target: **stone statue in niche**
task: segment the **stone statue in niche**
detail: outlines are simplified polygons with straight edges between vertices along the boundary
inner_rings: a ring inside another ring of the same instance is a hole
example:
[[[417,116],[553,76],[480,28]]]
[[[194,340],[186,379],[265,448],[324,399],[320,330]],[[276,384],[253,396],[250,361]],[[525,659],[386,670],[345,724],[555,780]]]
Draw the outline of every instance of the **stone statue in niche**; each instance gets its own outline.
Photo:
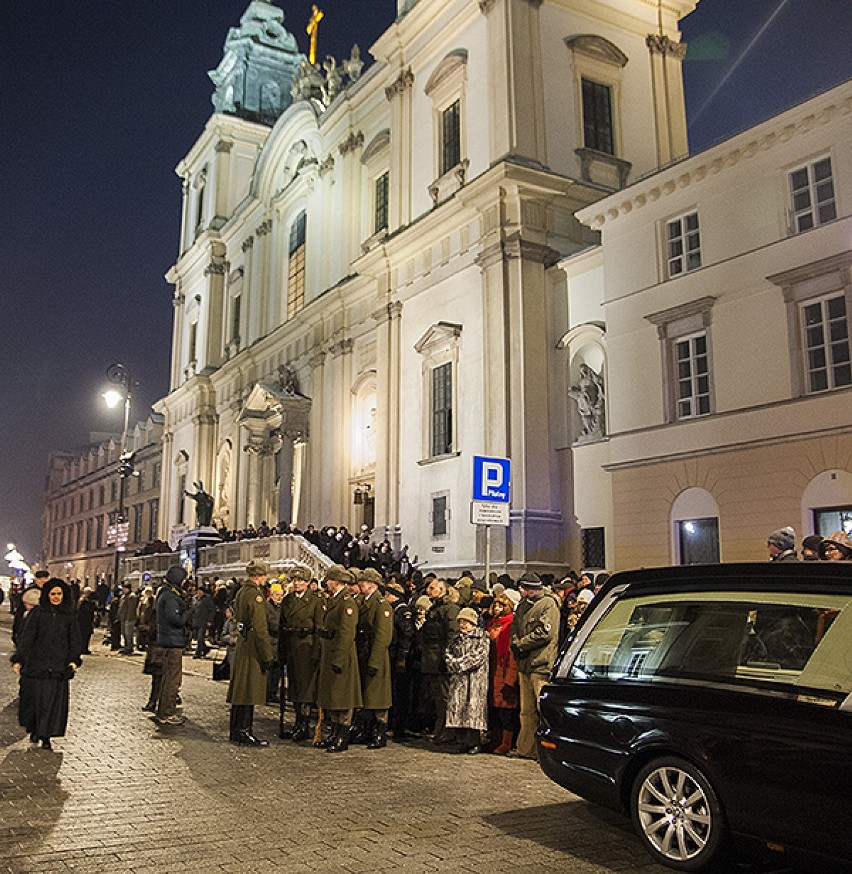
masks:
[[[230,441],[225,441],[219,453],[217,501],[219,508],[219,515],[224,521],[230,517],[230,503],[229,499],[230,491],[231,453],[231,446]]]
[[[293,368],[288,365],[280,365],[278,369],[278,376],[281,389],[284,394],[292,396],[300,394],[297,376]]]
[[[580,365],[578,382],[569,388],[569,396],[576,402],[581,424],[581,441],[605,437],[605,395],[603,378],[588,365],[584,363]]]

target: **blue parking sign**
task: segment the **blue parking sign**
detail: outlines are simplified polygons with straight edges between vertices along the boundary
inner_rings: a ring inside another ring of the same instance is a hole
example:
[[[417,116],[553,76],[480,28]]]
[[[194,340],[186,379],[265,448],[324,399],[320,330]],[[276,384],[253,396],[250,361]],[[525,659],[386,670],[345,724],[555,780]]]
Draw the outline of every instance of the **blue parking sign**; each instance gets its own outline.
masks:
[[[497,458],[478,456],[473,456],[473,492],[472,501],[479,502],[510,503],[510,460],[505,458]]]

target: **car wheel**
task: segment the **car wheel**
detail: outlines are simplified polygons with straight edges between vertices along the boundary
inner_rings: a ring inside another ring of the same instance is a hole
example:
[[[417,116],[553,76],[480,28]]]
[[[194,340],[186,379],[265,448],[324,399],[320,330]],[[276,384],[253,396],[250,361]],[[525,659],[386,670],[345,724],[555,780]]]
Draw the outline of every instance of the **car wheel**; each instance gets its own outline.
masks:
[[[713,788],[700,770],[682,759],[665,757],[652,761],[639,772],[633,785],[631,797],[631,813],[637,833],[650,854],[659,862],[677,870],[693,872],[717,870],[722,864],[726,842],[726,828],[721,808]]]

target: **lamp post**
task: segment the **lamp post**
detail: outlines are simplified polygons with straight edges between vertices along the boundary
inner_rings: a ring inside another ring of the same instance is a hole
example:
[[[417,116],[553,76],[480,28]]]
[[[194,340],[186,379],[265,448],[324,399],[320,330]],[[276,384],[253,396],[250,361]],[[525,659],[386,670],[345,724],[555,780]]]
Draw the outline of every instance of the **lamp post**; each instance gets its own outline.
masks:
[[[134,452],[128,452],[127,445],[132,403],[132,390],[134,383],[129,369],[121,363],[114,363],[107,369],[107,379],[114,385],[121,386],[121,390],[112,388],[103,393],[103,397],[109,408],[114,408],[123,401],[124,405],[124,418],[118,469],[119,480],[118,497],[118,504],[116,512],[116,536],[113,575],[113,585],[118,582],[120,558],[125,547],[118,529],[126,522],[125,513],[125,494],[127,477],[139,474],[134,470]]]

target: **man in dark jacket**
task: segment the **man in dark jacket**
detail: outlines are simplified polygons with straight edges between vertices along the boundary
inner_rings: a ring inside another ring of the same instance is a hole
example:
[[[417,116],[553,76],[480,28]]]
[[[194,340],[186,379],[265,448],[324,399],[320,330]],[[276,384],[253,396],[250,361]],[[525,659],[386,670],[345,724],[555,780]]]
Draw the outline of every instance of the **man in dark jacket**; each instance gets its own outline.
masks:
[[[452,733],[445,732],[446,709],[449,690],[449,677],[444,660],[449,640],[458,630],[457,618],[460,607],[447,599],[447,586],[445,580],[434,578],[429,583],[426,592],[432,603],[421,629],[421,671],[423,682],[423,693],[428,699],[429,707],[435,718],[433,731],[435,743],[450,743],[455,739]]]
[[[187,576],[186,570],[178,566],[172,566],[166,571],[165,580],[158,591],[156,607],[157,641],[163,652],[163,675],[160,696],[155,717],[160,724],[171,725],[180,725],[185,721],[183,716],[177,714],[177,697],[180,689],[182,676],[182,654],[187,641],[186,629],[189,618],[189,610],[183,596],[181,585]]]
[[[230,740],[236,743],[259,747],[268,747],[268,741],[258,739],[253,732],[254,706],[265,704],[267,687],[266,672],[273,659],[273,650],[268,628],[268,620],[264,587],[269,573],[269,567],[264,562],[254,561],[248,564],[246,570],[247,579],[237,594],[233,607],[236,626],[239,631],[233,661],[227,699],[231,706]]]
[[[785,527],[772,532],[768,537],[767,546],[770,561],[777,562],[797,562],[798,558],[796,552],[796,536],[793,527]]]
[[[203,584],[198,590],[194,598],[191,625],[196,643],[196,647],[193,659],[203,659],[209,651],[206,641],[207,628],[212,624],[216,611],[216,607],[213,597]]]
[[[120,652],[126,655],[133,655],[135,648],[135,634],[137,617],[138,597],[133,591],[130,582],[125,582],[122,586],[122,593],[119,603],[116,617],[120,625],[123,642],[123,646]]]
[[[392,679],[392,708],[388,718],[394,741],[399,742],[405,740],[409,724],[409,716],[411,704],[411,679],[408,672],[408,658],[414,638],[415,632],[414,616],[411,608],[405,601],[405,591],[401,584],[392,580],[385,588],[385,600],[390,604],[393,614],[393,633],[389,651]]]

